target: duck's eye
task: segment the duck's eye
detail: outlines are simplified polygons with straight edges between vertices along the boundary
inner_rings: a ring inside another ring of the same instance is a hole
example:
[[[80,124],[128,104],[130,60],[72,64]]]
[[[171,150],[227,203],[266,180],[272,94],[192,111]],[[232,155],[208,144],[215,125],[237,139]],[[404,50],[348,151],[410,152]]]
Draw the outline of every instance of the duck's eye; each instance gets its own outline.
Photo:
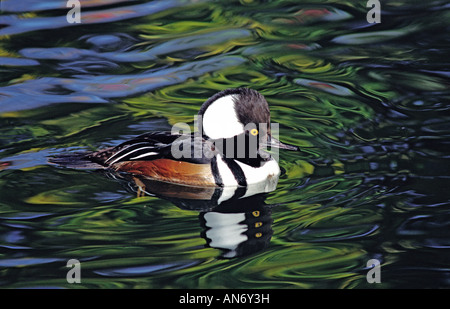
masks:
[[[258,133],[259,133],[257,129],[253,128],[255,129],[250,130],[250,134],[254,136],[258,135]]]

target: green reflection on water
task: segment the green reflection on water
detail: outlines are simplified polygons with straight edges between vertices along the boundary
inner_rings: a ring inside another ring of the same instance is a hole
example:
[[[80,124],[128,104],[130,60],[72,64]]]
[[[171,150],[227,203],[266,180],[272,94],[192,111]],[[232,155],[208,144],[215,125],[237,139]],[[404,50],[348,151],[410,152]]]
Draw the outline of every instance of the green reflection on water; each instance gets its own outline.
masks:
[[[238,2],[181,2],[170,8],[137,18],[99,23],[94,18],[89,25],[54,30],[45,23],[47,17],[65,15],[65,10],[12,13],[28,22],[13,21],[3,31],[15,30],[14,34],[1,36],[0,55],[8,65],[1,66],[1,108],[7,107],[0,117],[1,170],[0,175],[0,287],[124,288],[373,288],[366,281],[366,261],[378,257],[383,264],[382,287],[448,287],[448,255],[442,251],[448,247],[448,143],[449,128],[446,31],[448,12],[445,1],[435,1],[432,8],[421,1],[399,1],[383,4],[390,17],[378,25],[368,26],[365,20],[366,1],[310,1],[306,4],[290,1],[242,1]],[[251,87],[265,95],[270,105],[272,121],[280,124],[280,140],[302,147],[302,153],[280,153],[280,165],[283,170],[277,190],[266,195],[264,202],[270,209],[270,241],[268,247],[249,256],[227,259],[221,250],[207,243],[199,212],[180,208],[167,200],[149,196],[138,198],[122,184],[98,172],[63,169],[47,164],[47,156],[67,151],[89,150],[114,145],[132,136],[151,130],[168,130],[178,121],[193,125],[194,116],[203,102],[216,92],[232,87]],[[66,281],[66,261],[73,257],[82,262],[82,285],[69,285]],[[142,79],[160,85],[150,91],[122,92],[121,84],[137,89]],[[112,6],[88,8],[106,13]],[[38,16],[46,25],[31,23]]]

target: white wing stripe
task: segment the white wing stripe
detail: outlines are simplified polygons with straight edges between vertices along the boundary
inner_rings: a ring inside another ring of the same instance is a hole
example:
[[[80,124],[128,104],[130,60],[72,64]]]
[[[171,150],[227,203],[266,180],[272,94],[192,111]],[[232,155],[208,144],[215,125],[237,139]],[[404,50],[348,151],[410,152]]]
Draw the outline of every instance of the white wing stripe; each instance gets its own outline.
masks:
[[[129,155],[130,155],[130,154],[143,149],[154,149],[154,147],[152,146],[149,146],[145,147],[141,147],[137,149],[131,151],[117,158],[110,163],[108,164],[111,165],[123,158]]]
[[[151,152],[143,154],[142,154],[138,156],[131,158],[130,159],[130,160],[134,160],[142,158],[147,156],[156,155],[159,153],[157,152]]]
[[[129,149],[129,148],[133,147],[137,145],[144,144],[148,144],[145,142],[139,142],[141,143],[137,143],[129,145],[118,151],[105,161],[105,163],[106,163],[124,151]]]

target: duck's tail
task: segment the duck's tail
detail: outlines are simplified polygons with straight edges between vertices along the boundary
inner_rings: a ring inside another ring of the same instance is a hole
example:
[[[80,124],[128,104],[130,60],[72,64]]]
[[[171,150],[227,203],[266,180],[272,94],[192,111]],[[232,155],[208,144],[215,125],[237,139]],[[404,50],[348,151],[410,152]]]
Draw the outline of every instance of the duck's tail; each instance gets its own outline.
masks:
[[[103,169],[106,167],[92,161],[89,159],[91,154],[90,152],[62,154],[61,155],[49,157],[48,160],[49,163],[58,165],[63,167],[79,169]]]

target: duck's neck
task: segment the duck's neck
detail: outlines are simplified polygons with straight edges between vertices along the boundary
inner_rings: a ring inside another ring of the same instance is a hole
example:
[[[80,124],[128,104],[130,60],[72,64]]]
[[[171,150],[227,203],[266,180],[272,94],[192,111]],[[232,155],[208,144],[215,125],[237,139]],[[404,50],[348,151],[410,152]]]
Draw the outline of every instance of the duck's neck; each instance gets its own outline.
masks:
[[[264,161],[267,161],[267,158],[263,158],[260,153],[259,149],[259,145],[258,138],[250,137],[246,134],[243,134],[229,138],[219,139],[214,139],[214,144],[216,149],[224,158],[237,160],[251,166],[256,167],[261,166]]]

